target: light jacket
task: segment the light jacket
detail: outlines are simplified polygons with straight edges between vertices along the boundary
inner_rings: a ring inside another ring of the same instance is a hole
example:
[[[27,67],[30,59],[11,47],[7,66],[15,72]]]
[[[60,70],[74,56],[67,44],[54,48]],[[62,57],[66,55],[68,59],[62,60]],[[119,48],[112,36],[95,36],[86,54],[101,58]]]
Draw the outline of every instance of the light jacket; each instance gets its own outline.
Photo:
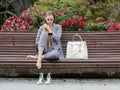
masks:
[[[52,43],[54,48],[59,51],[59,59],[64,59],[63,51],[62,48],[61,43],[62,29],[61,25],[57,24],[53,24],[52,31],[53,35],[52,33],[52,38],[53,42]],[[36,42],[35,42],[38,47],[38,45],[39,39],[41,34],[43,30],[43,26],[40,26],[40,27],[37,34],[36,38]]]

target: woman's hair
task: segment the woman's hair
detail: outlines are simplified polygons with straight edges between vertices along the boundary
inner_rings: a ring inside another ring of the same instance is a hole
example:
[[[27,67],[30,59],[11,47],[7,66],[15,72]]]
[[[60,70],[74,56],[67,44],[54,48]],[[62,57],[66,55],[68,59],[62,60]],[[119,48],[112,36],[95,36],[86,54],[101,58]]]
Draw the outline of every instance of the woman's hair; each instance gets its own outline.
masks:
[[[47,11],[45,15],[45,17],[50,16],[48,15],[52,15],[54,19],[55,22],[55,15],[53,11]],[[45,22],[46,22],[46,21],[45,20]]]

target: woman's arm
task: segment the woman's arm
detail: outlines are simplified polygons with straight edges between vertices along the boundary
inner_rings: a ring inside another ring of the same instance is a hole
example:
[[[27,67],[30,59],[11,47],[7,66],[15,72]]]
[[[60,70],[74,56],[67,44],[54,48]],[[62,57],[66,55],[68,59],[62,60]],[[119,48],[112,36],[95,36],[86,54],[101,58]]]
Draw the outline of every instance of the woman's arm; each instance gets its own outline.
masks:
[[[56,29],[58,30],[54,30],[57,32],[53,32],[52,38],[57,41],[59,41],[61,38],[62,33],[62,29],[61,25]]]
[[[41,34],[42,30],[42,26],[40,26],[40,28],[38,30],[36,38],[36,44],[38,44],[39,38]]]

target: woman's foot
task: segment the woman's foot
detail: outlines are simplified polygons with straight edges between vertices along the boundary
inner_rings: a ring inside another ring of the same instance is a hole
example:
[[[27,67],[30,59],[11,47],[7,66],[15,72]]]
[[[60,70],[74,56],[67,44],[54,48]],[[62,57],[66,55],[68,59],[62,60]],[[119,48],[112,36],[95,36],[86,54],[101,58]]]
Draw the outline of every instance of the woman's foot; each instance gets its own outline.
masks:
[[[30,55],[26,56],[26,59],[37,59],[38,58],[37,55]]]
[[[41,61],[39,60],[38,59],[36,65],[38,69],[41,69]]]
[[[43,55],[38,55],[38,59],[36,65],[38,69],[41,69],[42,61],[43,57],[42,59]]]

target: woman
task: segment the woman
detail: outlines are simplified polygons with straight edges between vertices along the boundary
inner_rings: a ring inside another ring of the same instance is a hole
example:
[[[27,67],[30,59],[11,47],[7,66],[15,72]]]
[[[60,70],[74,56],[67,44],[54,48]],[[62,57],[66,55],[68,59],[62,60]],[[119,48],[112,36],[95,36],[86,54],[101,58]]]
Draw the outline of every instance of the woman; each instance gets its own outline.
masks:
[[[62,29],[61,25],[57,24],[54,23],[55,19],[55,16],[53,12],[52,11],[48,11],[45,16],[45,23],[41,26],[40,27],[37,34],[36,39],[36,44],[38,53],[39,54],[35,56],[29,55],[28,54],[27,58],[37,58],[37,62],[36,65],[38,69],[41,69],[41,63],[43,59],[64,59],[62,48],[61,43],[61,39],[60,41],[62,33]]]

